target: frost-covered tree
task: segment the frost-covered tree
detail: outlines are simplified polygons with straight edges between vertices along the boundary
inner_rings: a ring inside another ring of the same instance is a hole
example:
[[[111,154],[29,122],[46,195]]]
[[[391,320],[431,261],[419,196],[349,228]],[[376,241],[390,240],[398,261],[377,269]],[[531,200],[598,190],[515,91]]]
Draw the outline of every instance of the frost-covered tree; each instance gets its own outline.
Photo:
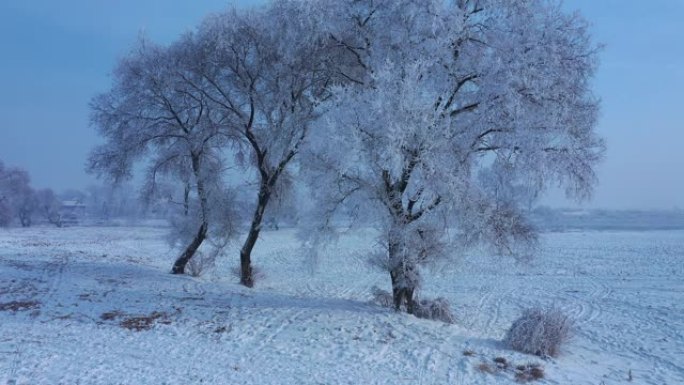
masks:
[[[6,170],[3,162],[0,159],[0,227],[6,227],[10,225],[12,221],[13,213],[10,204],[9,198],[6,189],[6,180],[7,182]]]
[[[120,61],[114,73],[114,83],[111,90],[93,99],[91,103],[92,123],[106,142],[91,153],[88,169],[109,176],[118,181],[131,177],[133,162],[145,160],[148,164],[145,180],[145,193],[152,194],[159,176],[170,176],[192,188],[192,194],[197,198],[197,209],[191,213],[195,216],[192,229],[186,228],[191,234],[182,252],[173,265],[172,274],[183,274],[186,265],[206,238],[210,227],[210,216],[219,214],[218,207],[216,213],[210,214],[212,200],[222,200],[223,188],[221,179],[222,151],[226,143],[226,139],[204,93],[195,86],[203,81],[193,69],[207,61],[190,41],[192,35],[187,35],[169,47],[158,46],[146,41],[141,42],[138,47]]]
[[[2,221],[5,226],[11,224],[11,219],[15,215],[22,227],[30,227],[37,207],[37,202],[35,192],[30,185],[30,177],[27,171],[16,167],[6,168],[0,161],[0,198]]]
[[[12,213],[10,208],[5,200],[0,198],[0,227],[6,227],[10,225],[12,220]]]
[[[389,271],[395,308],[414,312],[414,291],[421,285],[420,266],[454,251],[445,249],[448,240],[451,246],[490,245],[498,252],[517,255],[529,253],[535,245],[535,233],[519,206],[550,186],[564,186],[569,197],[580,199],[588,197],[596,180],[594,168],[604,152],[604,144],[594,131],[599,105],[589,86],[596,66],[597,50],[580,15],[563,11],[557,2],[541,0],[457,0],[348,0],[329,4],[340,17],[331,16],[330,34],[353,60],[340,61],[336,69],[352,81],[334,90],[334,107],[319,122],[321,133],[311,138],[307,163],[320,204],[314,217],[321,219],[316,228],[325,229],[340,212],[379,229],[384,248],[378,262]]]
[[[321,33],[319,23],[324,22],[313,15],[311,9],[316,4],[300,1],[277,1],[266,7],[242,11],[232,10],[209,17],[200,27],[196,36],[196,43],[207,60],[196,67],[196,73],[203,83],[197,86],[220,114],[222,128],[233,140],[237,163],[253,174],[256,197],[248,232],[240,252],[240,282],[250,288],[254,284],[251,255],[260,233],[267,208],[288,187],[287,172],[310,133],[312,121],[319,115],[319,104],[327,95],[326,90],[332,81],[326,54],[329,38]]]
[[[61,202],[50,188],[47,189],[43,189],[36,191],[35,195],[36,203],[36,211],[41,217],[49,223],[62,228],[61,207]]]

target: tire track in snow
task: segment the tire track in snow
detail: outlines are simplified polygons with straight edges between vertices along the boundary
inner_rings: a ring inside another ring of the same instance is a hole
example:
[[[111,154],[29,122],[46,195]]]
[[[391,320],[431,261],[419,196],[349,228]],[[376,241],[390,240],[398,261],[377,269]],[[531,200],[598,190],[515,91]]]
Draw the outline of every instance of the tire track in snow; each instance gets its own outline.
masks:
[[[317,298],[321,297],[330,298],[336,298],[348,300],[361,300],[368,297],[373,286],[372,282],[368,281],[362,281],[353,285],[340,285],[321,283],[314,283],[310,282],[305,285],[305,296]]]
[[[38,281],[47,283],[45,290],[42,295],[32,298],[44,306],[52,302],[61,285],[65,271],[69,263],[69,257],[67,253],[62,253],[53,259],[55,260],[45,262],[44,267],[41,272],[42,273]],[[20,337],[23,341],[14,341],[13,357],[11,358],[7,384],[12,385],[16,384],[16,380],[20,365],[22,361],[23,352],[22,347],[24,340],[31,340],[32,332],[37,321],[37,316],[32,316],[28,324],[28,328],[26,334]],[[32,383],[34,372],[30,370],[28,383]]]
[[[559,291],[560,300],[568,304],[563,306],[565,311],[571,314],[579,326],[592,323],[600,317],[603,312],[603,302],[612,292],[611,288],[600,280],[593,276],[584,282],[583,288],[589,286],[589,291],[583,292],[572,288],[575,286],[566,287]]]
[[[494,294],[490,286],[485,285],[476,287],[473,291],[477,297],[477,302],[474,304],[463,303],[461,313],[459,320],[460,324],[469,329],[476,329],[479,331],[483,331],[479,324],[486,322],[484,319],[485,308],[488,303],[490,303]]]
[[[204,287],[203,283],[199,282],[193,280],[193,281],[185,283],[183,283],[182,287],[184,292],[189,294],[191,295],[200,296],[200,297],[205,295],[207,291]]]
[[[302,309],[285,311],[281,309],[278,311],[280,315],[274,318],[264,318],[270,321],[259,325],[258,328],[253,328],[255,332],[248,341],[242,340],[241,342],[246,343],[245,346],[249,348],[252,352],[246,352],[247,357],[246,361],[250,362],[255,360],[259,355],[263,354],[264,349],[272,345],[276,338],[284,332],[289,327],[295,324],[299,326],[303,326],[300,317],[306,311]],[[258,325],[250,325],[253,327]]]
[[[507,302],[507,298],[515,291],[511,288],[503,290],[497,290],[490,286],[484,286],[481,290],[486,290],[485,294],[480,298],[477,309],[478,313],[477,319],[484,319],[484,322],[482,326],[478,328],[480,331],[489,336],[497,335],[497,330],[496,328],[501,318],[502,308],[503,304]]]
[[[634,339],[624,338],[630,336],[659,334],[663,327],[669,328],[677,327],[668,323],[666,326],[658,325],[658,315],[640,303],[619,298],[611,298],[611,301],[603,301],[595,317],[588,317],[584,324],[589,326],[591,320],[592,327],[580,328],[582,335],[592,343],[591,351],[597,355],[609,353],[624,358],[624,362],[647,359],[650,367],[634,367],[635,377],[647,384],[663,384],[662,373],[679,373],[680,383],[684,383],[684,365],[676,361],[682,351],[667,345],[656,351],[652,350],[661,346],[652,344],[653,340]],[[592,277],[595,285],[604,287],[590,291],[597,299],[606,300],[614,290]],[[627,323],[614,323],[616,313],[620,313],[629,311],[631,322]],[[625,372],[625,367],[621,365],[611,365],[607,368],[617,375]],[[598,350],[596,346],[603,346]]]
[[[431,347],[429,352],[426,355],[420,373],[419,378],[421,385],[423,382],[423,377],[426,372],[430,375],[427,377],[432,379],[432,383],[438,383],[438,378],[447,383],[452,383],[449,379],[454,365],[452,364],[455,360],[456,354],[448,353],[455,345],[453,333],[450,333],[445,339],[443,335],[435,333],[426,333],[429,339],[434,341],[438,340],[442,342],[436,347]]]

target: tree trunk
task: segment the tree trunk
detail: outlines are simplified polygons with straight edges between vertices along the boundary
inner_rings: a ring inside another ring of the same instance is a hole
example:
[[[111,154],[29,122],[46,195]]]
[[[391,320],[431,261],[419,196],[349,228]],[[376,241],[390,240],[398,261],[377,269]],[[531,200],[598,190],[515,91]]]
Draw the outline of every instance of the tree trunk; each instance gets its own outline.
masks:
[[[390,266],[390,273],[394,306],[396,311],[400,311],[405,303],[407,313],[414,314],[414,294],[415,288],[414,283],[409,274],[416,268],[411,262],[407,261],[401,249],[401,245],[399,241],[394,239],[391,233],[388,247]]]
[[[186,265],[194,255],[207,236],[209,226],[208,219],[208,202],[207,193],[201,173],[201,161],[200,154],[192,153],[192,165],[196,180],[196,186],[200,204],[201,225],[195,237],[175,262],[172,268],[172,274],[184,274]],[[185,204],[188,204],[189,192],[189,183],[186,183],[184,195]]]
[[[175,262],[172,269],[171,274],[185,274],[185,268],[187,264],[193,256],[204,240],[206,238],[208,227],[207,223],[205,221],[200,227],[195,237],[180,256]]]
[[[20,223],[22,227],[29,227],[31,226],[31,222],[30,215],[24,213],[20,213],[19,217],[20,219]]]
[[[183,209],[184,207],[184,216],[188,217],[189,213],[189,200],[191,189],[190,183],[188,181],[185,185],[184,194]]]
[[[395,310],[400,311],[403,305],[405,304],[407,313],[412,314],[414,313],[415,302],[414,297],[415,287],[409,284],[410,281],[407,278],[402,268],[393,269],[390,273],[392,284],[393,299]]]
[[[247,287],[253,287],[254,283],[253,271],[251,264],[251,253],[260,233],[264,213],[270,198],[270,191],[268,186],[266,183],[262,183],[259,192],[257,206],[255,210],[248,235],[241,249],[240,256],[241,269],[240,282],[243,285]]]

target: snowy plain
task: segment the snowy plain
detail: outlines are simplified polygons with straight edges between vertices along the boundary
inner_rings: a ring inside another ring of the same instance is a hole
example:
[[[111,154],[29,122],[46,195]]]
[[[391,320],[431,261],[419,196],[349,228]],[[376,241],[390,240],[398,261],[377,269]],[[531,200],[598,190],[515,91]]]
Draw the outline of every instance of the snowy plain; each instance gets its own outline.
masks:
[[[536,257],[525,264],[479,252],[449,264],[443,263],[425,272],[427,279],[421,295],[428,297],[443,296],[450,300],[458,322],[449,325],[394,312],[368,302],[373,285],[388,289],[388,277],[365,262],[374,245],[374,234],[366,230],[346,234],[311,266],[301,250],[293,230],[265,231],[254,252],[254,261],[263,274],[255,289],[242,288],[230,271],[238,264],[235,249],[219,261],[215,271],[200,278],[168,274],[175,252],[165,243],[167,229],[148,227],[73,227],[0,230],[0,384],[479,384],[516,384],[512,372],[483,373],[476,367],[499,356],[514,364],[541,363],[546,373],[540,384],[625,384],[684,384],[684,231],[567,232],[542,234],[542,248]],[[508,327],[526,306],[555,305],[577,319],[575,334],[556,359],[543,360],[509,350],[500,343]]]

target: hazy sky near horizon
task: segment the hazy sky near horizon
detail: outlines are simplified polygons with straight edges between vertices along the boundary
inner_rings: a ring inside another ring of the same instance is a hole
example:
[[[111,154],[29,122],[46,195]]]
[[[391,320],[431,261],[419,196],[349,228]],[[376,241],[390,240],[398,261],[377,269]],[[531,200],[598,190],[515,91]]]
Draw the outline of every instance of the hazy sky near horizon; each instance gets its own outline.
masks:
[[[110,74],[118,59],[128,51],[141,33],[157,42],[169,42],[198,24],[207,13],[221,10],[232,4],[243,6],[260,2],[253,0],[232,1],[220,0],[183,1],[173,0],[1,0],[0,12],[0,158],[6,165],[22,167],[29,171],[35,187],[50,187],[58,191],[69,188],[83,188],[98,181],[84,172],[85,157],[99,139],[88,123],[88,104],[91,97],[108,89],[111,83]],[[602,99],[602,113],[597,131],[607,140],[608,149],[605,161],[597,168],[600,181],[592,201],[583,206],[624,209],[684,207],[684,110],[681,93],[684,88],[684,0],[565,0],[565,8],[578,10],[590,21],[595,40],[606,45],[601,54],[601,65],[594,82],[596,94]],[[554,206],[573,206],[561,194],[551,193],[543,202]]]

